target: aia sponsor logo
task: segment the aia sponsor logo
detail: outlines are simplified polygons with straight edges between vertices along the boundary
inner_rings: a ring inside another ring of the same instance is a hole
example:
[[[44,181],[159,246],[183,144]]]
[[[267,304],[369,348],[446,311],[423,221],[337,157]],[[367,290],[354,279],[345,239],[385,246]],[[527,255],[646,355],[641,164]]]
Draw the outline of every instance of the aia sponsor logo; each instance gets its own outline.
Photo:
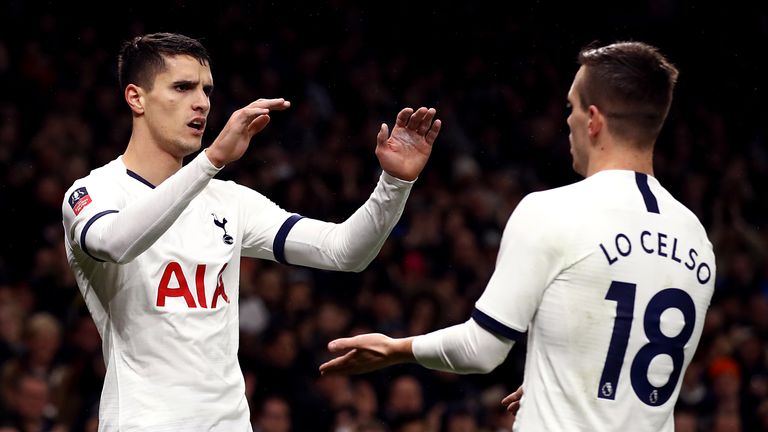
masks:
[[[195,296],[190,289],[190,285],[180,264],[175,261],[171,261],[166,266],[161,277],[157,290],[156,306],[161,307],[165,307],[167,298],[180,297],[184,299],[188,308],[209,308],[206,296],[205,283],[205,277],[207,268],[206,264],[198,264],[195,269],[194,281],[195,285]],[[222,275],[227,266],[225,263],[218,273],[216,279],[216,287],[211,298],[210,305],[211,309],[217,308],[218,302],[220,298],[225,302],[230,303],[226,293]]]

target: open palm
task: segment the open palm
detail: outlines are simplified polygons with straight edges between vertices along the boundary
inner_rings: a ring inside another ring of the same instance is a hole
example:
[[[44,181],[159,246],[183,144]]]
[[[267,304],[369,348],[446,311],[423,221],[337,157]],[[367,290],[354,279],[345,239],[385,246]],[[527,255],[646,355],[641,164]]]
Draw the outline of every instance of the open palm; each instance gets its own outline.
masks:
[[[393,339],[385,335],[377,333],[369,333],[347,338],[341,338],[330,342],[328,348],[333,353],[341,353],[339,356],[321,365],[319,370],[323,374],[341,374],[348,375],[365,373],[403,362],[413,361],[409,339]]]
[[[441,128],[441,123],[440,119],[434,120],[436,109],[421,107],[415,111],[409,107],[401,110],[397,116],[395,125],[390,135],[387,125],[383,123],[377,137],[377,144],[376,153],[382,168],[389,174],[402,180],[411,181],[416,179],[423,169],[431,153],[433,144]]]

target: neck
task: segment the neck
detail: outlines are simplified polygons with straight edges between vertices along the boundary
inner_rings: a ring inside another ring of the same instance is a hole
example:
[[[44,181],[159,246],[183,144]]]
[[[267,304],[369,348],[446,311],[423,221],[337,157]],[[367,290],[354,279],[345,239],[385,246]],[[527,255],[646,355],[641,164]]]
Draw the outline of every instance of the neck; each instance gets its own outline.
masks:
[[[607,145],[598,145],[591,156],[587,172],[587,177],[600,171],[607,170],[628,170],[647,174],[653,177],[653,146],[639,147],[633,145],[622,143],[614,143]]]
[[[156,145],[146,144],[152,141],[145,139],[138,139],[134,133],[131,138],[125,152],[122,156],[123,163],[125,164],[126,168],[136,173],[154,185],[157,186],[169,177],[182,168],[183,158],[175,156],[167,152],[162,150]]]

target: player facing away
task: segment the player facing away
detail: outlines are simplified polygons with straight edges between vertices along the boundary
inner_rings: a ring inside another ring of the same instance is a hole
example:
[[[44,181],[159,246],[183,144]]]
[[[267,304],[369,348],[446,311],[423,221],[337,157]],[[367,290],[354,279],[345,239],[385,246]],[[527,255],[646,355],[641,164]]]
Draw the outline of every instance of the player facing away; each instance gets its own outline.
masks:
[[[213,86],[208,54],[199,41],[177,34],[159,33],[138,37],[124,44],[119,57],[119,82],[133,117],[132,135],[124,154],[71,185],[62,205],[67,255],[80,289],[102,337],[107,370],[100,404],[99,431],[251,431],[243,377],[238,362],[238,281],[241,255],[324,269],[361,272],[377,254],[401,214],[414,180],[424,167],[441,126],[434,109],[402,109],[391,132],[383,123],[377,137],[376,153],[383,171],[371,196],[345,223],[332,224],[291,214],[257,192],[237,184],[212,179],[223,166],[242,157],[252,137],[267,125],[270,113],[290,107],[284,99],[260,99],[234,112],[212,144],[183,167],[183,158],[200,149]]]
[[[503,362],[514,342],[528,335],[522,397],[514,429],[522,431],[672,431],[674,407],[684,372],[696,349],[714,287],[715,261],[711,243],[697,217],[680,203],[653,176],[653,146],[667,115],[678,73],[656,48],[640,42],[620,42],[579,52],[579,67],[567,97],[572,111],[567,119],[574,169],[586,179],[570,185],[525,196],[510,217],[504,231],[494,271],[468,322],[416,337],[393,339],[377,333],[331,341],[328,349],[341,355],[320,366],[321,373],[361,373],[397,363],[415,361],[428,368],[459,373],[487,373]],[[503,401],[517,407],[520,390]]]

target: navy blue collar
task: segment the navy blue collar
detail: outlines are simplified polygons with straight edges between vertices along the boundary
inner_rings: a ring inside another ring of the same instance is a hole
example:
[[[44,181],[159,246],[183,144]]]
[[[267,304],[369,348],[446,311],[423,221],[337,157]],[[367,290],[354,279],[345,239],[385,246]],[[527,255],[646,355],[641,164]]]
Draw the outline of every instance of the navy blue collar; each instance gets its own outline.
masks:
[[[137,180],[151,188],[154,189],[155,187],[154,185],[136,173],[126,168],[126,173],[131,177]]]

